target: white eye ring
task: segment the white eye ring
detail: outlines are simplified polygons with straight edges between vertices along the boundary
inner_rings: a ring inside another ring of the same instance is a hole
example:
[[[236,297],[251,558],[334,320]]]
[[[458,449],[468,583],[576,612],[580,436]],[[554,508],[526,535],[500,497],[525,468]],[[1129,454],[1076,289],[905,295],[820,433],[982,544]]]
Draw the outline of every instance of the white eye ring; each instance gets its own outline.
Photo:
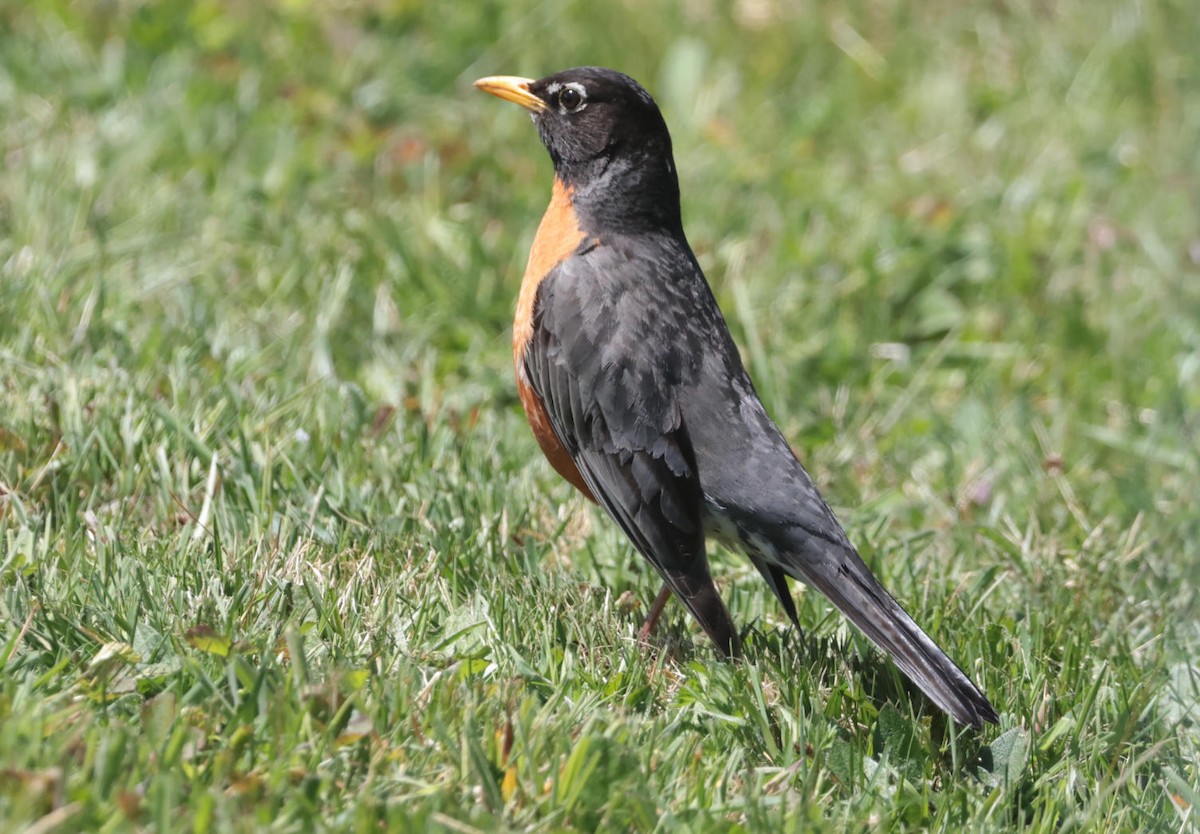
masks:
[[[560,112],[567,113],[567,112],[576,113],[582,111],[587,105],[587,93],[583,85],[575,82],[568,82],[564,84],[555,83],[548,87],[548,92],[553,96]]]

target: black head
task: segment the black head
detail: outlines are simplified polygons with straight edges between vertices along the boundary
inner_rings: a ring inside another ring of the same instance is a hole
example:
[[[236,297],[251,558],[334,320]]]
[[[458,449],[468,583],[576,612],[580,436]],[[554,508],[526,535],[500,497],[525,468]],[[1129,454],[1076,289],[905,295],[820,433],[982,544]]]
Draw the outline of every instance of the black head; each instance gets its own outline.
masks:
[[[660,222],[679,224],[678,187],[667,126],[652,96],[631,77],[603,67],[582,67],[563,71],[538,80],[506,76],[485,77],[474,83],[479,89],[527,108],[553,161],[557,177],[573,192],[576,208],[594,214],[619,214],[645,220],[648,214]]]

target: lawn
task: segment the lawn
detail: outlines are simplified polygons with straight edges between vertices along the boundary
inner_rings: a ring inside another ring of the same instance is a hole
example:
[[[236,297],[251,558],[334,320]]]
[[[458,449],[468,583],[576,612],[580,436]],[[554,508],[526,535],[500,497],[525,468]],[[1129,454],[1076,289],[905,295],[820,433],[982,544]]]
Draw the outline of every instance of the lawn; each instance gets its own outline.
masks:
[[[7,831],[683,830],[1190,831],[1200,805],[1200,443],[1200,16],[1184,1],[1025,2],[680,3],[162,2],[34,0],[0,5],[0,829]],[[511,314],[525,255],[550,189],[551,165],[524,113],[470,88],[484,74],[540,75],[585,62],[618,67],[655,92],[674,134],[686,229],[765,401],[879,577],[988,693],[1003,721],[978,733],[952,725],[814,591],[794,591],[805,633],[796,633],[748,561],[715,551],[713,571],[748,644],[743,662],[723,663],[676,603],[649,647],[634,638],[658,582],[611,522],[553,475],[522,419],[511,374]]]

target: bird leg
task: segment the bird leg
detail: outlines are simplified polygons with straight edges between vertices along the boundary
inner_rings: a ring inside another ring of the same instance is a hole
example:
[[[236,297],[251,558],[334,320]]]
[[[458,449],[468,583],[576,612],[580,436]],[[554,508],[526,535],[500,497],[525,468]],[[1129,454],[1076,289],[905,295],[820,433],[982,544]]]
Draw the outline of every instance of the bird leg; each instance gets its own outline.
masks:
[[[638,639],[642,642],[647,642],[655,627],[672,593],[669,585],[664,582],[663,586],[653,603],[645,621],[638,633]]]

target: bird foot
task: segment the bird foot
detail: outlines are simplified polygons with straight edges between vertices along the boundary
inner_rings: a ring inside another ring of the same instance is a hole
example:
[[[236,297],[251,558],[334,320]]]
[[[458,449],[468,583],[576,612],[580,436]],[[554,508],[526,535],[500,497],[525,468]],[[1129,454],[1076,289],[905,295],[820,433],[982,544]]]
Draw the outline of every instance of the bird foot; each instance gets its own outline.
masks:
[[[638,633],[639,642],[647,643],[672,593],[669,586],[665,582],[653,603],[647,617]]]

